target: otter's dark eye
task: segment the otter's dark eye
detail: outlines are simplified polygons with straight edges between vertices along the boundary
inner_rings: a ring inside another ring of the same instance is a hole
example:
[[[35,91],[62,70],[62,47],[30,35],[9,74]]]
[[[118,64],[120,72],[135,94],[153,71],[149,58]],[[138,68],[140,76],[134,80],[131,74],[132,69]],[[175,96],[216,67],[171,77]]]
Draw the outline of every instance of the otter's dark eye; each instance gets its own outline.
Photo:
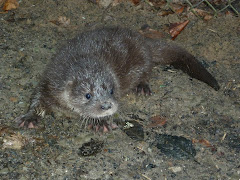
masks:
[[[114,92],[112,88],[110,91],[110,94],[113,94]]]
[[[88,99],[92,98],[91,97],[91,94],[89,93],[87,93],[85,97]]]

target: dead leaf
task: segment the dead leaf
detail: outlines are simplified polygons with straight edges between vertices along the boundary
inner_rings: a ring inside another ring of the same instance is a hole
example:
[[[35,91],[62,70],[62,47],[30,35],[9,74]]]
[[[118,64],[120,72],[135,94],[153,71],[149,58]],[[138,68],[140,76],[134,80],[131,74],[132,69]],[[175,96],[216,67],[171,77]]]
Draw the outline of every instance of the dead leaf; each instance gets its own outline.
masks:
[[[153,39],[161,39],[165,36],[164,35],[162,32],[152,29],[147,25],[144,25],[147,27],[142,27],[140,31],[138,32],[141,34],[146,37]]]
[[[211,144],[208,140],[203,139],[197,140],[198,139],[194,139],[193,138],[192,143],[199,143],[205,146],[206,146],[206,147],[211,149],[211,151],[217,151],[216,147]]]
[[[126,0],[113,0],[112,5],[112,6],[116,6],[123,2],[128,1]]]
[[[197,13],[197,15],[201,16],[204,20],[209,20],[213,18],[213,16],[207,11],[206,11],[199,9],[196,8],[192,9],[192,10]]]
[[[17,102],[18,99],[15,97],[10,97],[10,101],[15,102]]]
[[[204,20],[207,20],[205,21],[212,19],[214,17],[211,15],[206,15],[205,17],[204,15]]]
[[[171,10],[163,10],[156,15],[161,16],[166,16],[170,14],[174,14],[175,13]]]
[[[147,2],[152,6],[156,7],[157,8],[164,8],[166,5],[166,1],[152,0],[148,0]]]
[[[6,0],[0,0],[0,7],[4,4]]]
[[[194,144],[198,142],[198,140],[193,138],[192,141],[193,145]]]
[[[151,122],[149,125],[146,126],[151,128],[154,127],[164,126],[165,125],[167,121],[165,117],[157,116],[152,117],[150,118]]]
[[[98,4],[99,2],[99,0],[87,0],[90,1],[91,3]]]
[[[205,145],[207,147],[212,147],[211,143],[208,141],[204,139],[202,139],[198,141],[200,142],[198,143]]]
[[[195,9],[191,9],[196,12],[199,16],[204,17],[204,16],[210,14],[208,12],[200,9],[194,8]]]
[[[226,11],[225,15],[235,16],[234,15],[231,11]]]
[[[15,134],[14,134],[6,136],[3,139],[3,149],[7,149],[5,148],[12,149],[21,149],[26,143],[26,141],[24,137],[19,133]]]
[[[213,3],[216,5],[226,4],[228,2],[225,0],[213,0]]]
[[[3,136],[5,134],[10,133],[9,127],[5,126],[0,126],[0,136]]]
[[[64,16],[60,16],[57,20],[53,20],[49,21],[56,25],[59,26],[61,26],[66,27],[70,25],[70,19],[66,19],[68,18]]]
[[[140,0],[130,0],[134,5],[138,5],[140,2]]]
[[[65,27],[69,25],[70,23],[70,19],[68,19],[64,16],[60,16],[58,19],[58,21],[60,24],[61,25]]]
[[[175,23],[170,25],[170,30],[169,31],[172,37],[172,40],[174,40],[181,32],[187,25],[189,22],[189,20],[187,20],[181,23]]]
[[[18,2],[15,0],[6,0],[5,5],[4,3],[3,10],[5,11],[14,10],[12,9],[17,9],[19,6]]]
[[[180,14],[182,13],[185,7],[183,5],[182,7],[174,9],[175,13]]]
[[[105,8],[112,4],[113,2],[113,0],[87,0],[102,7],[106,7]]]
[[[133,3],[135,5],[139,5],[140,4],[140,0],[113,0],[112,5],[112,6],[116,6],[120,4],[120,3],[127,2],[127,1]]]

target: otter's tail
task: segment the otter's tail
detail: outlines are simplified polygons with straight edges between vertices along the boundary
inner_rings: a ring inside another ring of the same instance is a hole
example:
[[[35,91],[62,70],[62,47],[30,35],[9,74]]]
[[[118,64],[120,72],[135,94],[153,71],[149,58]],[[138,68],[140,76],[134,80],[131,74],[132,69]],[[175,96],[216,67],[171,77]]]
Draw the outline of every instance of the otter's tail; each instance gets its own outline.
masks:
[[[221,89],[216,80],[203,66],[195,57],[188,52],[182,48],[178,46],[170,44],[168,44],[165,42],[160,41],[152,40],[149,39],[149,45],[152,51],[153,56],[153,60],[155,63],[162,64],[169,64],[178,69],[180,69],[192,77],[204,82],[216,90],[217,90]]]

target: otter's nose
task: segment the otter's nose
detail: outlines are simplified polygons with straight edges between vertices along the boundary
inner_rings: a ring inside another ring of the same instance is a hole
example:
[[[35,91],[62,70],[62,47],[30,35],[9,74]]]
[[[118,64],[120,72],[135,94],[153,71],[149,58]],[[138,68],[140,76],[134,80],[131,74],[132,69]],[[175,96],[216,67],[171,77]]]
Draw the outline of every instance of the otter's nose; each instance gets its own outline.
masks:
[[[103,110],[107,110],[112,108],[112,103],[106,102],[104,102],[101,106],[102,111]]]

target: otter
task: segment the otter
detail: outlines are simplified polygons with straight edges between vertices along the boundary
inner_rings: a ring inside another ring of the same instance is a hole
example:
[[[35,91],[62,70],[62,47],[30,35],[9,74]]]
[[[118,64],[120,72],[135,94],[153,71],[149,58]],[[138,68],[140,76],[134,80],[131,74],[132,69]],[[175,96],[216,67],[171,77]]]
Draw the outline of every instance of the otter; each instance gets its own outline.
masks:
[[[220,88],[216,80],[203,66],[195,57],[182,48],[172,43],[168,43],[163,40],[156,40],[145,37],[136,32],[126,28],[114,27],[104,27],[82,33],[75,38],[71,40],[63,47],[59,51],[47,66],[39,83],[34,92],[28,112],[24,115],[20,116],[15,119],[20,127],[35,128],[39,120],[46,112],[50,112],[56,107],[60,110],[68,111],[86,119],[97,119],[97,123],[93,126],[98,129],[100,124],[105,131],[111,126],[105,123],[105,119],[114,114],[118,109],[119,98],[136,87],[138,95],[142,93],[148,95],[152,93],[148,85],[148,80],[154,64],[169,64],[176,68],[180,69],[192,77],[204,82],[216,90]]]

